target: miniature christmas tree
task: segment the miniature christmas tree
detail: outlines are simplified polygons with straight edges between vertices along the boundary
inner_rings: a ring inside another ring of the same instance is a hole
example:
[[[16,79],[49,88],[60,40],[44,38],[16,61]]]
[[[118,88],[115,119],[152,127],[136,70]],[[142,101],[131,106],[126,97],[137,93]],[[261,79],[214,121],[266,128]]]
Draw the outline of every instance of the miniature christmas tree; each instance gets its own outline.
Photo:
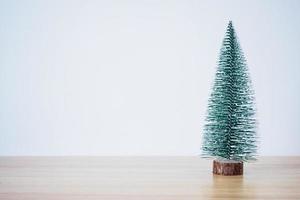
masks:
[[[203,156],[215,158],[213,168],[213,172],[217,174],[230,175],[239,175],[243,173],[243,161],[247,161],[255,159],[257,149],[256,142],[256,124],[254,102],[254,93],[251,86],[247,65],[231,21],[228,25],[225,37],[221,48],[218,66],[212,93],[209,100],[208,109],[204,131],[202,151]]]

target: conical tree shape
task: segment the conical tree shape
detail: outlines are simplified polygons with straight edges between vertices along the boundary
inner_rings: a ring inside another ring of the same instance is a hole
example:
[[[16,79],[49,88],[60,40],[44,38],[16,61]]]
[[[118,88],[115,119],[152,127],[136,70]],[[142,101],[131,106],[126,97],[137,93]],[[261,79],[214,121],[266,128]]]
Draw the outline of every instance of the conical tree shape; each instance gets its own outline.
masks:
[[[204,156],[230,160],[245,161],[256,158],[255,157],[257,149],[256,142],[256,124],[254,102],[254,92],[253,92],[245,59],[241,49],[231,21],[230,21],[228,25],[225,37],[223,41],[213,88],[209,101],[207,115],[204,130],[202,152]]]

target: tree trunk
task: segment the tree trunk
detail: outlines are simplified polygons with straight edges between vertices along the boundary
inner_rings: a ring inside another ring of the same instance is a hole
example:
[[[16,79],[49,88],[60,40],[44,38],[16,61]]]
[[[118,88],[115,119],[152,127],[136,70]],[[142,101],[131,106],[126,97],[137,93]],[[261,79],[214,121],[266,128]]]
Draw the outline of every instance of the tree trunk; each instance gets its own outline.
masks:
[[[227,176],[242,175],[243,175],[243,163],[242,161],[224,160],[214,160],[213,163],[213,173],[215,174]]]

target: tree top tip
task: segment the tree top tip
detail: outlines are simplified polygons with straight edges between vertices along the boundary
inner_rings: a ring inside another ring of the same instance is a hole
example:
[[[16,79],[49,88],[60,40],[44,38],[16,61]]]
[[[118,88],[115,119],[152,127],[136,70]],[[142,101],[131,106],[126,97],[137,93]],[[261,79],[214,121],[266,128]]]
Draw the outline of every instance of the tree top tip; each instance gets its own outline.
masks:
[[[234,29],[233,24],[231,20],[229,20],[227,28],[227,31],[230,32],[234,31]]]

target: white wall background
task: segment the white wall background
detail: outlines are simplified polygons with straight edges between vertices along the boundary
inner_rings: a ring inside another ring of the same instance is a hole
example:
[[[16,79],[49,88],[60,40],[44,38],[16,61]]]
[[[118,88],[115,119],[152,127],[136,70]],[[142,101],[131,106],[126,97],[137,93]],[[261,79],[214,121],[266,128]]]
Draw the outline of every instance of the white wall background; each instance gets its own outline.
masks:
[[[141,1],[137,0],[69,1],[0,1],[0,155],[198,155],[200,151],[202,129],[209,95],[214,76],[219,51],[228,21],[232,19],[247,59],[256,94],[258,112],[261,155],[300,155],[300,1],[243,1],[153,0]]]

